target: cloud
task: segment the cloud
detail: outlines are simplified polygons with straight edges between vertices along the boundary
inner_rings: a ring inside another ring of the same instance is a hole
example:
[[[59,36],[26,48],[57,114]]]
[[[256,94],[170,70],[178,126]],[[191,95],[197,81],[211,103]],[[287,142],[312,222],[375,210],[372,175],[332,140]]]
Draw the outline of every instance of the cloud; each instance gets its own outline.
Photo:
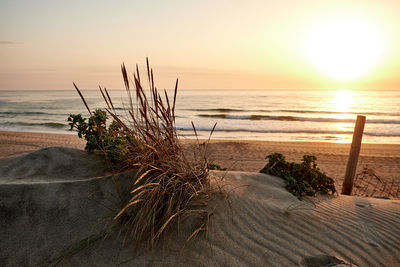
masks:
[[[23,44],[20,42],[10,41],[4,40],[0,40],[0,45],[12,45]]]

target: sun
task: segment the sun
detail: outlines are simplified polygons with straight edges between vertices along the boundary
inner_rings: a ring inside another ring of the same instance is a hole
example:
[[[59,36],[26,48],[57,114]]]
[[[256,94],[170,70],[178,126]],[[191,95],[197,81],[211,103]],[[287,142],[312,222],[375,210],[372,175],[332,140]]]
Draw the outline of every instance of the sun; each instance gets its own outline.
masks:
[[[353,19],[346,19],[342,18],[324,22],[320,24],[306,36],[304,44],[307,55],[320,70],[332,77],[339,80],[347,80],[357,78],[367,73],[371,68],[375,66],[382,57],[385,47],[384,39],[381,35],[378,30],[364,21]]]

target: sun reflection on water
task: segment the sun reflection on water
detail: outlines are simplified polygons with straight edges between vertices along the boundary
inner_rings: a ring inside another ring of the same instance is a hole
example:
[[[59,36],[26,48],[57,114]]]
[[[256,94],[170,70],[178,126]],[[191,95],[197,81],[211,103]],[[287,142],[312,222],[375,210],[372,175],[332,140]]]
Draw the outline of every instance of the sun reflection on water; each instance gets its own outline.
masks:
[[[343,113],[345,113],[349,112],[351,107],[353,103],[353,96],[351,91],[347,90],[341,90],[336,92],[336,95],[334,99],[334,102],[336,106],[336,111],[342,114],[339,115],[347,115]]]
[[[355,116],[352,114],[348,114],[352,111],[351,109],[354,105],[353,93],[349,90],[341,90],[336,92],[333,101],[334,106],[333,107],[337,113],[334,116],[334,118],[339,119],[351,119]],[[337,134],[333,142],[340,143],[347,143],[351,142],[351,135],[345,134]],[[349,123],[337,122],[335,125],[335,130],[342,132],[349,132]]]

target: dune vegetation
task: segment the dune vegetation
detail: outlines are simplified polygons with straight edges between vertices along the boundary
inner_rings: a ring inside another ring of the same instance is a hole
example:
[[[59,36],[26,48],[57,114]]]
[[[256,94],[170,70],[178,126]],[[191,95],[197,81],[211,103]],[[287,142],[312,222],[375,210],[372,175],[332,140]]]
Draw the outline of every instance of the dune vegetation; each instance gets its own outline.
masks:
[[[329,177],[318,168],[316,162],[317,159],[315,155],[304,155],[301,163],[287,162],[284,155],[280,153],[273,153],[265,157],[269,161],[260,172],[280,177],[284,179],[287,190],[297,197],[308,196],[313,196],[318,193],[323,194],[334,194],[336,191],[333,178]]]
[[[202,231],[207,229],[208,214],[207,207],[211,194],[209,175],[209,166],[206,155],[207,144],[201,146],[198,141],[194,157],[187,157],[178,138],[175,126],[175,112],[178,83],[177,79],[173,96],[169,96],[166,90],[160,91],[155,87],[153,72],[147,60],[147,79],[149,86],[149,91],[144,89],[137,65],[133,77],[128,77],[124,63],[121,67],[123,77],[128,98],[124,114],[118,113],[106,88],[99,88],[105,102],[105,108],[92,111],[85,100],[80,89],[74,85],[90,115],[89,119],[83,118],[81,114],[76,115],[72,114],[68,119],[71,129],[76,128],[79,137],[87,139],[86,150],[90,152],[102,150],[113,172],[134,169],[136,174],[132,179],[132,186],[129,197],[114,214],[113,218],[120,231],[124,233],[126,239],[136,242],[145,242],[151,247],[175,224],[189,218],[194,219],[197,223],[188,237],[188,241]],[[194,133],[196,130],[192,122]]]

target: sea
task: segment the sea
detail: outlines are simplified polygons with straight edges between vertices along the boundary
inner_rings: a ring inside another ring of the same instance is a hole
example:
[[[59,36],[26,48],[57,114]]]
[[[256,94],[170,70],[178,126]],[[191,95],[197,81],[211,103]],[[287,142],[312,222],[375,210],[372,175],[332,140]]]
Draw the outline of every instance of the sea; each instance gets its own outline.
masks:
[[[347,143],[351,142],[357,114],[366,116],[366,122],[363,137],[363,143],[373,143],[400,144],[400,91],[308,90],[224,90],[220,89],[210,90],[178,90],[176,105],[176,127],[179,134],[184,138],[191,138],[195,137],[191,122],[195,125],[199,138],[208,138],[215,122],[217,125],[211,139],[246,140],[291,141],[303,141]],[[77,134],[69,129],[67,118],[70,114],[81,114],[88,117],[88,113],[77,92],[72,90],[24,90],[12,91],[0,90],[0,130],[13,131],[58,133]],[[128,100],[126,90],[108,90],[115,105],[122,116],[126,114]],[[81,90],[91,109],[107,107],[100,92],[96,90]],[[167,90],[172,99],[172,90]]]

